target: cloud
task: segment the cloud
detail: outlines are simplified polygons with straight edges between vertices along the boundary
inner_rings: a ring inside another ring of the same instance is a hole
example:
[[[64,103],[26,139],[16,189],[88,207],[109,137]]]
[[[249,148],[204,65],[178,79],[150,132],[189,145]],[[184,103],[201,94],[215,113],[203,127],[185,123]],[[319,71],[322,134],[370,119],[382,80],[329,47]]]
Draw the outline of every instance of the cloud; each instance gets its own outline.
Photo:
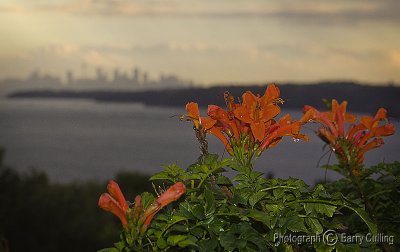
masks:
[[[0,5],[0,13],[17,13],[21,13],[25,11],[26,9],[27,8],[23,5],[19,4],[9,4],[5,5]]]
[[[390,51],[389,57],[391,62],[396,68],[400,69],[400,51],[392,51],[391,53]]]
[[[53,44],[36,48],[23,52],[17,57],[0,58],[0,76],[21,76],[22,72],[26,76],[34,69],[44,70],[52,75],[65,76],[65,70],[71,70],[79,75],[83,71],[89,75],[95,75],[95,69],[101,67],[109,76],[116,67],[128,73],[136,66],[148,71],[153,79],[155,73],[173,73],[185,79],[193,79],[197,82],[242,82],[266,80],[273,81],[336,79],[349,79],[375,81],[387,81],[381,78],[391,78],[397,81],[400,77],[398,70],[400,66],[400,52],[395,50],[374,49],[362,48],[351,50],[342,45],[331,46],[315,44],[290,42],[282,43],[272,43],[255,46],[251,45],[219,46],[202,42],[184,43],[177,41],[171,41],[167,43],[143,44],[137,44],[129,46],[63,44]]]
[[[275,1],[261,1],[257,0],[247,1],[240,0],[233,3],[230,1],[215,1],[209,0],[201,1],[187,0],[183,1],[173,0],[149,0],[145,1],[115,0],[63,0],[58,2],[50,1],[41,1],[37,3],[28,2],[25,4],[0,6],[0,11],[17,11],[26,10],[44,12],[60,12],[64,13],[89,16],[94,15],[108,17],[161,17],[198,18],[269,18],[292,22],[331,23],[371,21],[400,22],[400,17],[399,12],[400,6],[400,2],[396,0],[378,1],[372,0],[358,1],[360,0],[320,1],[316,0],[294,1],[287,0]]]

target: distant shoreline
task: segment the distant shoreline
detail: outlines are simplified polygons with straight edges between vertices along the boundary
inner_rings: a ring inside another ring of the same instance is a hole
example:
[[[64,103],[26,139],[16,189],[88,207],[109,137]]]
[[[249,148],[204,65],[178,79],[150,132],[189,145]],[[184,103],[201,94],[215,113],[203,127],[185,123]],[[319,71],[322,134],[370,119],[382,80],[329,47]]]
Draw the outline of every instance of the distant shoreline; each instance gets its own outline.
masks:
[[[254,86],[219,86],[204,88],[199,87],[159,90],[137,91],[88,90],[50,90],[52,89],[18,91],[7,95],[7,98],[15,99],[20,98],[38,98],[55,99],[59,98],[68,99],[89,99],[101,102],[134,102],[152,106],[166,106],[183,107],[187,102],[196,101],[201,106],[212,104],[223,106],[223,93],[227,90],[237,98],[246,90],[250,90],[255,93],[263,94],[265,91],[265,85],[261,86],[252,85]],[[281,91],[282,98],[286,101],[283,108],[300,109],[305,105],[311,105],[324,110],[323,98],[330,100],[334,98],[340,101],[346,100],[349,102],[348,106],[348,110],[353,112],[374,114],[378,108],[383,107],[387,109],[390,117],[400,118],[400,87],[392,86],[375,86],[363,85],[350,82],[326,82],[316,84],[306,85],[290,84],[278,85]]]

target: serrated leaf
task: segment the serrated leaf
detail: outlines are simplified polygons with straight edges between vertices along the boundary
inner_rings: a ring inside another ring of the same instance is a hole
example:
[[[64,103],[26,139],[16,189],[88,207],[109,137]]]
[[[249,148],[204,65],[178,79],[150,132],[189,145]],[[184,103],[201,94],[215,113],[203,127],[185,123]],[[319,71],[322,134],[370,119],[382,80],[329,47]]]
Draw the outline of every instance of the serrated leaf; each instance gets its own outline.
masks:
[[[224,227],[226,223],[226,221],[222,219],[214,219],[210,224],[208,227],[209,231],[213,232],[213,233],[218,235],[221,232],[225,232]]]
[[[276,199],[278,199],[282,198],[282,197],[284,194],[285,193],[285,189],[281,188],[278,188],[273,190],[273,194]]]
[[[167,180],[173,182],[174,182],[174,181],[173,177],[172,179],[169,173],[165,171],[161,171],[163,172],[156,173],[155,175],[151,176],[149,180],[151,181],[158,180]]]
[[[190,209],[191,208],[189,203],[187,202],[182,202],[179,206],[179,208],[177,212],[177,214],[178,214],[183,217],[189,219],[195,218],[195,217],[192,213]]]
[[[205,208],[201,205],[195,205],[191,210],[191,212],[197,219],[202,220],[205,218],[204,209]]]
[[[293,232],[306,232],[308,231],[304,224],[304,220],[301,218],[297,216],[290,216],[286,218],[286,221],[284,226],[289,230]]]
[[[313,212],[320,213],[325,215],[329,217],[332,217],[337,207],[332,205],[321,203],[306,203],[304,204],[304,208],[305,210],[307,215],[311,214]]]
[[[230,162],[229,165],[230,168],[234,170],[242,173],[246,173],[250,172],[251,168],[246,166],[244,166],[238,162]]]
[[[322,184],[318,184],[315,188],[313,192],[312,191],[312,196],[315,198],[317,198],[321,196],[323,197],[327,196],[327,194],[325,188]]]
[[[249,212],[248,217],[260,222],[261,222],[265,225],[270,229],[273,229],[274,223],[272,223],[272,217],[269,215],[261,211],[256,210],[252,209]]]
[[[263,191],[258,191],[258,192],[249,197],[249,205],[250,203],[251,207],[253,207],[261,200],[267,195],[267,193]]]
[[[330,205],[326,204],[316,204],[315,207],[316,211],[320,213],[324,214],[329,217],[332,217],[334,213],[335,212],[337,207],[335,206]]]
[[[308,226],[310,227],[312,232],[316,234],[321,234],[323,232],[323,228],[321,224],[318,220],[319,219],[311,218],[306,218],[305,221],[307,225]]]
[[[247,181],[249,178],[248,179],[247,175],[243,174],[240,174],[236,175],[233,179],[233,181]]]
[[[204,163],[209,165],[214,163],[218,162],[218,160],[219,156],[216,154],[209,154],[205,156],[204,159]]]
[[[216,180],[216,184],[220,185],[224,185],[228,186],[232,185],[232,183],[228,177],[224,176],[218,176]]]
[[[268,212],[269,211],[270,211],[274,213],[278,213],[283,209],[286,207],[280,204],[268,204],[266,207]]]
[[[253,180],[254,180],[264,175],[264,173],[259,171],[252,171],[250,174],[250,179]]]

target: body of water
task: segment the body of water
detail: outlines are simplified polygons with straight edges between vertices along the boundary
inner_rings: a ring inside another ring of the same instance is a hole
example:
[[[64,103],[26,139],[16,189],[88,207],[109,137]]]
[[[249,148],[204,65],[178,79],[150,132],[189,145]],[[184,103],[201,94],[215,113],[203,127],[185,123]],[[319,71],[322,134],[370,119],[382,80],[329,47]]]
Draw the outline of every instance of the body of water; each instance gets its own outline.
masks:
[[[138,171],[151,174],[162,170],[161,165],[175,163],[185,168],[196,161],[199,154],[198,146],[191,124],[179,121],[179,115],[185,114],[184,105],[181,109],[177,108],[148,107],[139,104],[125,103],[97,103],[89,100],[15,99],[0,99],[0,146],[6,149],[5,163],[14,167],[20,171],[26,171],[32,168],[46,171],[52,181],[63,182],[78,180],[102,180],[111,179],[119,170]],[[325,177],[325,170],[316,167],[319,158],[324,154],[322,141],[315,137],[309,128],[303,132],[311,136],[310,142],[295,142],[290,137],[277,146],[264,152],[257,162],[256,169],[265,172],[271,172],[277,177],[286,178],[290,176],[303,179],[310,184]],[[400,139],[399,134],[385,138],[386,145],[367,154],[366,160],[367,164],[374,164],[382,161],[391,162],[399,159]],[[209,136],[210,152],[224,154],[223,145]],[[302,115],[299,111],[283,111],[291,113],[296,120]],[[328,172],[328,180],[339,177],[332,172]],[[322,160],[321,164],[327,164],[327,157]],[[400,123],[395,122],[397,130]],[[332,155],[331,163],[336,161]]]

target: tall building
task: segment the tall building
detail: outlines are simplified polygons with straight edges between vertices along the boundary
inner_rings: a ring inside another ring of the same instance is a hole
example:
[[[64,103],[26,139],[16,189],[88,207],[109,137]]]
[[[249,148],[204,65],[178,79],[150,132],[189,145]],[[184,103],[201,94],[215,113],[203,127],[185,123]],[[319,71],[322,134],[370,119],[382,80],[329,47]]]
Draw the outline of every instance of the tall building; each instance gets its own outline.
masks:
[[[66,80],[68,85],[73,85],[74,83],[74,79],[73,72],[69,70],[66,72]]]

